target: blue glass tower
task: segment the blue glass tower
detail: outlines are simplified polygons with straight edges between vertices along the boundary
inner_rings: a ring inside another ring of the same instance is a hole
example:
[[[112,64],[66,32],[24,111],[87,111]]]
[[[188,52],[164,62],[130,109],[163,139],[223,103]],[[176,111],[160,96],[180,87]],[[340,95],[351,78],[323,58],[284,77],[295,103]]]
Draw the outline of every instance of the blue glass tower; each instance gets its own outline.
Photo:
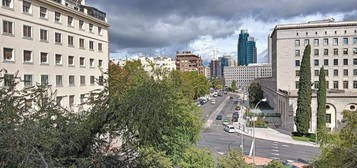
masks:
[[[256,47],[256,43],[252,37],[249,37],[249,35],[248,31],[243,29],[239,35],[238,46],[238,53],[237,51],[238,59],[238,65],[243,66],[254,63],[257,63],[257,56]]]

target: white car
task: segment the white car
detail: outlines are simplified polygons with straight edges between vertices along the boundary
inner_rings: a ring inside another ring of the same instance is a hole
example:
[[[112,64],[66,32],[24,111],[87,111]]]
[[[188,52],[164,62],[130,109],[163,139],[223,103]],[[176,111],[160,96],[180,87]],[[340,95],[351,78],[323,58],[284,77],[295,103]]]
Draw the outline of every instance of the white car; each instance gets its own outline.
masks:
[[[224,127],[224,131],[228,132],[229,133],[235,133],[236,131],[235,127],[232,125],[225,125]]]

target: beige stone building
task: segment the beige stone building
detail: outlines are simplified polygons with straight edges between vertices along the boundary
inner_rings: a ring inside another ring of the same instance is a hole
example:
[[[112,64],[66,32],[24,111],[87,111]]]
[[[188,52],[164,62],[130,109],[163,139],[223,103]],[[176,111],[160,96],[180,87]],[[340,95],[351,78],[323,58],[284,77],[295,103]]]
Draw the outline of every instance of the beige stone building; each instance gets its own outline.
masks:
[[[313,92],[312,99],[312,115],[310,132],[316,132],[316,113],[317,109],[316,94],[318,85],[319,71],[323,65],[327,75],[326,79],[328,84],[327,103],[327,127],[332,130],[340,126],[343,118],[342,111],[349,110],[355,111],[357,108],[357,21],[341,22],[337,22],[332,19],[327,20],[308,22],[309,23],[293,24],[277,25],[271,35],[269,50],[272,58],[272,78],[268,78],[260,80],[261,84],[270,103],[274,107],[275,111],[282,114],[282,128],[292,131],[295,129],[294,118],[297,106],[297,98],[298,84],[300,73],[299,71],[304,49],[307,44],[311,44],[311,64],[312,80],[311,78]]]
[[[3,0],[0,5],[0,69],[7,69],[6,74],[4,71],[0,73],[2,80],[0,87],[8,87],[15,76],[19,78],[23,81],[16,87],[20,88],[33,86],[37,84],[41,84],[50,87],[53,91],[57,90],[57,101],[66,107],[75,107],[85,100],[86,94],[94,90],[103,88],[102,84],[103,80],[103,72],[107,72],[109,56],[108,25],[105,13],[98,10],[92,7],[86,6],[85,0]]]

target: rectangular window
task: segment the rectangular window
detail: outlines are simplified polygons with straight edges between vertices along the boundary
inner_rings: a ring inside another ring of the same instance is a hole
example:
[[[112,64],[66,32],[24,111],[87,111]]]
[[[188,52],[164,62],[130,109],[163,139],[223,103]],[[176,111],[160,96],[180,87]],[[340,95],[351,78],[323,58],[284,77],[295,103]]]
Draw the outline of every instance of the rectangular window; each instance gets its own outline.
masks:
[[[329,64],[329,60],[328,59],[324,59],[324,66],[328,66]]]
[[[314,65],[317,66],[319,66],[319,60],[315,59],[314,61]]]
[[[74,56],[68,56],[68,65],[73,66],[74,64]]]
[[[47,18],[47,8],[43,7],[40,7],[40,18]]]
[[[93,24],[90,23],[89,26],[89,32],[93,32]]]
[[[57,33],[56,31],[55,36],[55,43],[61,43],[62,42],[61,33]]]
[[[69,86],[75,86],[75,76],[71,75],[69,77]]]
[[[84,29],[84,21],[83,20],[79,20],[79,27],[80,29]]]
[[[300,40],[295,40],[295,47],[300,47]]]
[[[300,60],[295,60],[295,66],[300,66]]]
[[[14,58],[14,49],[10,48],[3,48],[3,57],[4,61],[15,61]]]
[[[31,63],[32,61],[32,51],[24,50],[23,55],[23,59],[24,63]]]
[[[48,53],[41,52],[40,55],[40,60],[41,64],[48,64]]]
[[[41,29],[40,30],[40,40],[43,41],[48,41],[48,35],[47,30]]]
[[[23,28],[23,37],[27,38],[31,38],[32,37],[32,33],[31,28],[32,30],[31,26],[24,25]]]
[[[314,70],[314,74],[315,76],[319,76],[319,70]]]
[[[32,81],[32,75],[24,75],[24,85],[26,88],[31,87],[33,86]]]
[[[314,88],[317,89],[318,89],[319,85],[319,81],[314,81]]]
[[[13,22],[7,21],[3,21],[3,33],[6,34],[13,34]]]
[[[71,26],[69,27],[73,26],[73,17],[69,16],[68,15],[67,22],[68,26]]]
[[[343,71],[343,75],[346,76],[348,76],[348,69],[344,69]]]
[[[15,82],[14,79],[15,81],[15,79],[13,74],[5,74],[4,77],[4,86],[7,87],[13,87]]]
[[[354,37],[353,40],[353,44],[357,44],[357,37]]]
[[[325,76],[329,76],[329,71],[327,70],[325,70]]]
[[[81,39],[80,37],[79,42],[79,47],[83,49],[84,49],[84,39]]]
[[[58,87],[62,87],[63,85],[63,79],[62,81],[63,77],[62,75],[56,75],[56,86]]]
[[[314,46],[319,46],[319,39],[314,39]]]
[[[85,80],[85,76],[80,76],[80,84],[81,86],[85,86],[85,82],[86,84]]]
[[[305,39],[304,42],[305,47],[306,45],[310,44],[310,43],[309,39]]]
[[[333,38],[333,44],[334,46],[338,46],[338,38]]]
[[[344,45],[348,45],[348,38],[343,38],[343,43]]]
[[[299,81],[296,81],[295,84],[296,89],[299,89]]]
[[[94,50],[94,42],[93,41],[89,41],[89,48],[90,50]]]
[[[314,56],[319,56],[319,49],[314,49]]]
[[[339,87],[339,82],[337,81],[333,81],[333,87],[334,89],[338,89]]]
[[[62,104],[63,97],[62,96],[58,96],[57,95],[56,100],[57,105],[61,106]]]
[[[326,114],[326,123],[329,123],[330,125],[331,121],[331,114]]]
[[[356,89],[357,89],[357,81],[353,81],[353,88]]]
[[[68,46],[69,46],[73,47],[74,45],[74,37],[72,36],[68,36]]]
[[[75,100],[75,96],[74,95],[70,95],[69,98],[69,104],[70,106],[74,106]]]
[[[62,55],[60,54],[55,54],[55,64],[58,65],[62,65]]]
[[[348,65],[348,59],[343,59],[343,65]]]
[[[48,86],[49,84],[49,79],[48,75],[41,75],[41,85],[44,86]]]
[[[338,49],[336,48],[334,48],[334,55],[337,56],[338,54]]]
[[[349,86],[349,82],[347,81],[343,81],[343,87],[344,89],[348,89],[349,88],[348,84]]]
[[[324,46],[328,46],[329,45],[329,41],[326,37],[324,40],[323,38],[323,44]]]
[[[338,76],[338,70],[336,68],[333,72],[334,76]]]
[[[357,55],[357,48],[353,48],[353,54],[356,55]]]
[[[102,45],[102,43],[98,43],[98,51],[102,52],[101,51],[103,50]],[[299,54],[300,56],[300,52],[299,50]]]
[[[31,13],[31,10],[30,12],[31,8],[31,3],[27,1],[23,0],[23,12],[26,13]]]
[[[344,48],[343,50],[343,54],[346,55],[348,55],[348,48]]]
[[[55,12],[55,22],[61,22],[61,13],[57,12]]]
[[[356,76],[357,76],[357,69],[353,69],[353,75]]]
[[[98,27],[98,35],[102,35],[102,28],[100,27]]]
[[[102,60],[98,60],[98,66],[101,67],[103,66],[103,61]]]
[[[101,87],[102,86],[104,85],[104,80],[103,76],[99,76],[98,83]]]
[[[81,94],[80,97],[80,103],[84,103],[85,101],[85,94]]]
[[[2,0],[2,6],[5,7],[12,8],[12,0]]]
[[[84,57],[80,57],[80,66],[85,66],[85,58]]]
[[[90,67],[94,67],[94,59],[90,59]]]
[[[353,59],[353,65],[357,65],[357,59]]]
[[[94,85],[95,83],[95,77],[94,76],[90,76],[90,85]]]
[[[324,49],[324,56],[328,56],[328,49]]]
[[[335,66],[336,65],[337,67],[338,63],[338,59],[334,59],[333,61]]]

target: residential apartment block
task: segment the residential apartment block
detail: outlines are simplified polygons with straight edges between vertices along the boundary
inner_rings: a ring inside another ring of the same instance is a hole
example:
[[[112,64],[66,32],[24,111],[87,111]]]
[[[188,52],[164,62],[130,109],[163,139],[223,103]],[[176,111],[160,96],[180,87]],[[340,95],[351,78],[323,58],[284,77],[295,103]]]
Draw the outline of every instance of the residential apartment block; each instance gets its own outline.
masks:
[[[108,31],[109,24],[107,23],[106,14],[94,8],[85,5],[85,0],[2,0],[0,7],[0,69],[4,69],[8,72],[2,71],[0,75],[3,79],[0,85],[0,87],[9,87],[15,77],[19,78],[23,81],[17,86],[18,88],[29,87],[39,84],[50,87],[53,91],[57,90],[57,102],[61,103],[64,107],[74,107],[83,102],[87,94],[94,90],[103,88],[103,73],[107,71],[108,67],[109,54]]]
[[[277,25],[271,35],[270,49],[272,58],[272,78],[268,79],[260,80],[262,86],[268,99],[277,112],[282,113],[282,127],[291,131],[295,129],[294,118],[297,106],[297,96],[300,73],[300,66],[305,46],[311,44],[311,68],[312,76],[311,80],[313,92],[312,99],[312,115],[310,132],[316,132],[316,114],[317,110],[316,93],[318,87],[319,71],[322,66],[325,68],[328,92],[327,95],[327,127],[332,130],[339,127],[342,123],[343,116],[342,113],[345,109],[355,111],[357,108],[357,21],[341,22],[337,22],[332,19],[317,21],[299,24],[293,24]]]
[[[180,71],[196,71],[203,75],[204,75],[205,71],[204,66],[203,66],[201,57],[192,53],[191,51],[187,51],[179,52],[179,50],[176,54],[176,69]]]
[[[246,66],[224,67],[224,74],[225,86],[230,87],[231,87],[232,82],[235,81],[237,82],[237,88],[239,88],[243,90],[247,90],[250,84],[255,80],[260,78],[264,78],[271,77],[272,75],[272,69],[271,64],[250,64]]]

